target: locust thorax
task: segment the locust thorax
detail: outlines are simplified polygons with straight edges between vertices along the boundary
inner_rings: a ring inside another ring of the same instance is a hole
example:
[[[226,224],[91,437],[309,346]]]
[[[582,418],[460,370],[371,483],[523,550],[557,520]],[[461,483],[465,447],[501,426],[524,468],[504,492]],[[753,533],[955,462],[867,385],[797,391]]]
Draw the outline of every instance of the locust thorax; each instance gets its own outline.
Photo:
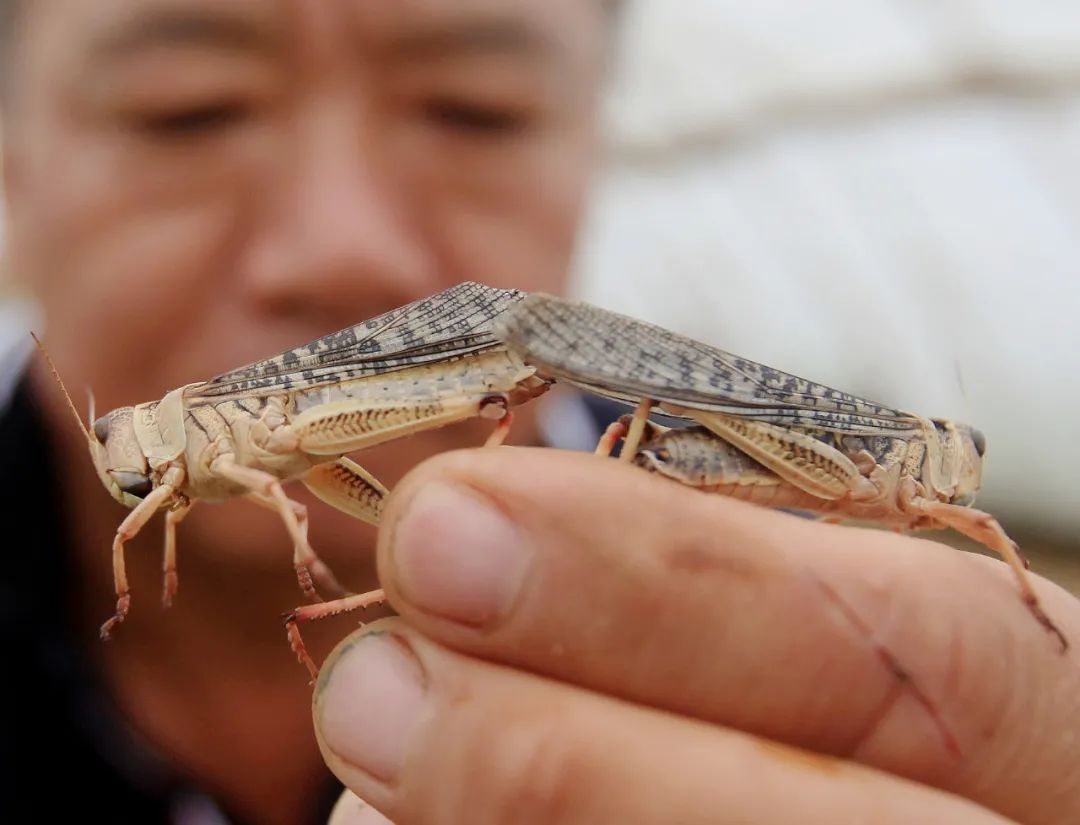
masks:
[[[90,443],[91,456],[100,479],[113,498],[125,506],[133,508],[151,491],[153,485],[149,475],[149,466],[136,437],[134,426],[134,407],[118,408],[97,419],[93,425],[93,437]]]
[[[696,427],[692,427],[685,430],[669,430],[658,434],[641,444],[633,459],[633,463],[649,471],[658,473],[686,484],[694,484],[703,479],[702,454],[707,451],[714,437]]]
[[[974,501],[981,486],[982,466],[986,448],[985,437],[980,431],[968,424],[941,419],[932,419],[940,440],[942,450],[944,474],[950,479],[949,502],[961,506],[970,506]]]

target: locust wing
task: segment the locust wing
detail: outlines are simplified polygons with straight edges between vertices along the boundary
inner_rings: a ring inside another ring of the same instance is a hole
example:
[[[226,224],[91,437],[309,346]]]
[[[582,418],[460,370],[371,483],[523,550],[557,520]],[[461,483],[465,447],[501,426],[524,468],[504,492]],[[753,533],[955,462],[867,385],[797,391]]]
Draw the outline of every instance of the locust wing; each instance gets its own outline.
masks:
[[[566,382],[598,395],[633,404],[644,398],[686,408],[722,413],[784,426],[853,434],[881,435],[883,429],[901,437],[920,430],[918,419],[906,413],[761,364],[642,321],[581,302],[574,302],[535,292],[506,310],[494,323],[494,334],[543,376]]]
[[[273,356],[224,373],[188,388],[184,397],[190,402],[216,402],[239,398],[255,398],[267,395],[307,389],[461,356],[500,346],[491,329],[492,320],[511,305],[525,297],[525,292],[496,288],[472,282],[464,282],[446,290]]]

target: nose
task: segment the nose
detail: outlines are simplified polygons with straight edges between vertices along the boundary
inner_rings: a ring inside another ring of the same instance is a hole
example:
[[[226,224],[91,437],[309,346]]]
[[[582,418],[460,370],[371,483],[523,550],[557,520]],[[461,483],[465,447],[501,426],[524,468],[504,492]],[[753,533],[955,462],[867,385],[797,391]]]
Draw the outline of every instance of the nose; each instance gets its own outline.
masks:
[[[349,106],[331,100],[311,105],[305,113],[298,115],[272,160],[269,179],[259,186],[258,203],[249,204],[254,222],[242,263],[241,280],[246,293],[261,311],[274,315],[334,317],[344,323],[357,321],[357,313],[374,306],[394,306],[438,289],[429,247],[421,233],[402,175],[381,157],[377,140],[365,139],[365,129]]]

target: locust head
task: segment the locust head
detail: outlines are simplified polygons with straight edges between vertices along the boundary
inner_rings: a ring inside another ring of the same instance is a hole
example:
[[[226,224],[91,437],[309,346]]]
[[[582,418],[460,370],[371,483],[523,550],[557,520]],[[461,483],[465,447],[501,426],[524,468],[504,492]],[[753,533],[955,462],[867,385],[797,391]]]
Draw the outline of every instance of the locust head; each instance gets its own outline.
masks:
[[[129,406],[118,408],[95,420],[88,436],[90,452],[100,480],[115,500],[130,508],[137,506],[152,489],[153,484],[149,474],[149,465],[136,437],[134,426],[134,408]]]
[[[962,506],[970,506],[974,501],[981,485],[983,459],[986,451],[986,440],[982,432],[968,424],[942,419],[932,419],[939,436],[942,448],[943,468],[951,483],[949,499],[950,503]]]
[[[135,428],[135,409],[131,407],[118,408],[95,420],[93,397],[90,398],[90,429],[84,424],[51,359],[37,336],[30,333],[43,355],[79,427],[86,439],[94,465],[100,480],[115,500],[130,508],[135,508],[152,489],[148,460],[136,437]]]

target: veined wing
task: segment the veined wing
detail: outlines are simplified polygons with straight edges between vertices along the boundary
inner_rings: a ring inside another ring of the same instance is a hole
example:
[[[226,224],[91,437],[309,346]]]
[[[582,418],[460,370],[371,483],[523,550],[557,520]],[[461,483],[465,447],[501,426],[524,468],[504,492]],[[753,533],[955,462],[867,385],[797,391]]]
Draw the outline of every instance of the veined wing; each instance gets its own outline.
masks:
[[[216,376],[185,391],[185,397],[192,400],[219,401],[237,397],[254,397],[299,389],[309,389],[339,380],[353,379],[460,356],[501,345],[491,332],[491,321],[511,305],[525,297],[525,292],[496,288],[472,282],[464,282],[439,293],[403,306],[303,345]]]
[[[508,309],[494,324],[495,335],[542,374],[602,396],[634,404],[644,397],[680,407],[718,412],[782,425],[855,434],[882,434],[883,430],[902,436],[920,430],[919,420],[907,413],[790,374],[732,354],[649,323],[591,305],[535,292]]]

